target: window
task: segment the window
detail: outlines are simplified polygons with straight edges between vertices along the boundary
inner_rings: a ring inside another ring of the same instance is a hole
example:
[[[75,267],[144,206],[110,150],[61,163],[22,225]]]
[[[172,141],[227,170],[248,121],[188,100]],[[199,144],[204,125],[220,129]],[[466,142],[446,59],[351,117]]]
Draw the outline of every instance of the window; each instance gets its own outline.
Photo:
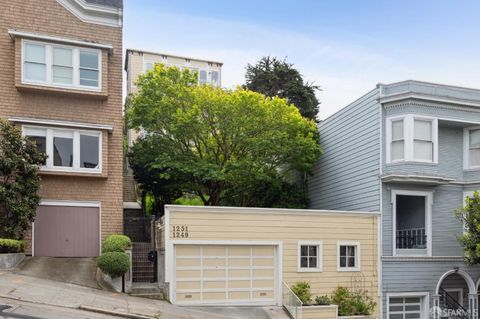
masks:
[[[356,242],[337,242],[337,256],[338,260],[337,269],[339,271],[360,271],[360,260],[359,256],[360,252],[360,243]]]
[[[387,163],[406,161],[433,163],[437,163],[437,151],[438,147],[437,138],[437,120],[414,115],[404,115],[406,116],[391,118],[387,119],[387,129],[386,127],[387,142],[386,146]]]
[[[75,47],[23,40],[23,61],[22,82],[53,86],[86,89],[100,89],[101,69],[101,55],[99,50],[79,48]]]
[[[199,75],[199,83],[200,85],[208,83],[207,82],[207,71],[205,70],[200,70]]]
[[[298,253],[297,272],[322,272],[322,241],[302,241],[298,243]]]
[[[145,62],[144,67],[145,72],[150,71],[152,68],[153,70],[153,68],[155,64],[154,62]]]
[[[39,151],[43,152],[47,155],[47,159],[43,168],[45,170],[74,171],[95,172],[101,172],[101,133],[94,131],[85,131],[48,128],[24,126],[23,131],[25,136],[34,141]]]
[[[211,71],[211,84],[214,86],[219,86],[219,72],[217,71]]]
[[[465,129],[464,140],[465,147],[464,158],[464,169],[480,169],[480,128],[476,128],[474,129]]]
[[[423,297],[419,296],[411,296],[405,297],[400,296],[396,297],[388,297],[388,319],[420,319],[425,318],[423,315]]]

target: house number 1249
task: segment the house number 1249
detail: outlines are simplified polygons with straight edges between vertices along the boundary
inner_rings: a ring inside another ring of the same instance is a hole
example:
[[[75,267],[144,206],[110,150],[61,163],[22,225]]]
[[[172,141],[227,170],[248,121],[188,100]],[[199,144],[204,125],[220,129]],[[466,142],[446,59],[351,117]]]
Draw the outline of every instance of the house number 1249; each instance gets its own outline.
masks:
[[[173,225],[172,228],[172,234],[173,238],[188,238],[188,226],[182,225]]]

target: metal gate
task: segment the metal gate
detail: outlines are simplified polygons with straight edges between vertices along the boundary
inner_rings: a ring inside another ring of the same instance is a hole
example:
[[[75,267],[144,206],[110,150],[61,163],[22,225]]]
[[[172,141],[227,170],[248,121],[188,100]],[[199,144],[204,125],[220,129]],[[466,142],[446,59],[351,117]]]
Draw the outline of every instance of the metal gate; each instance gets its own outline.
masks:
[[[150,217],[145,217],[140,209],[136,211],[125,211],[124,216],[124,233],[131,238],[133,247],[132,248],[132,278],[133,282],[153,283],[157,281],[157,263],[155,241],[155,219]]]

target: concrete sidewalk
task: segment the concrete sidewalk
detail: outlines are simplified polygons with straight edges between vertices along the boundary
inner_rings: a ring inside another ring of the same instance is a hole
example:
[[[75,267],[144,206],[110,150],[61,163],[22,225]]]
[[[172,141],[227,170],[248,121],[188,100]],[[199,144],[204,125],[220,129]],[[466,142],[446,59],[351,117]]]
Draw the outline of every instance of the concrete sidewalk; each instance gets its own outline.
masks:
[[[107,312],[122,314],[129,314],[149,317],[152,318],[170,318],[174,319],[187,318],[209,319],[226,318],[224,315],[198,309],[185,308],[174,306],[167,302],[134,297],[124,294],[108,292],[67,283],[60,282],[28,276],[6,271],[0,271],[0,297],[5,298],[47,305],[71,308],[89,308],[103,310]]]

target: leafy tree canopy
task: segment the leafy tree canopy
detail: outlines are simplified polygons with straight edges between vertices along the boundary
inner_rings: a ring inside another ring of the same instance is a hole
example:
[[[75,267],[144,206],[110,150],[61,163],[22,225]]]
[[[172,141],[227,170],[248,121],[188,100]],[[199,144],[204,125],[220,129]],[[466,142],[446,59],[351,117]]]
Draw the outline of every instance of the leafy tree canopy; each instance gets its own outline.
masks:
[[[26,230],[30,227],[30,223],[34,220],[36,210],[40,200],[38,193],[40,186],[40,178],[38,175],[39,166],[45,161],[45,155],[37,151],[36,145],[26,138],[22,137],[21,132],[10,123],[0,119],[0,237],[22,239]]]
[[[473,196],[466,197],[464,207],[456,211],[456,216],[464,226],[464,231],[462,235],[457,238],[464,249],[464,258],[466,263],[470,265],[480,264],[480,196],[478,192],[474,192]]]
[[[300,192],[290,191],[296,186],[288,181],[288,175],[295,171],[310,173],[313,165],[321,153],[315,121],[303,118],[297,109],[282,98],[266,98],[261,94],[243,89],[227,90],[206,85],[197,86],[197,74],[188,70],[181,71],[174,67],[167,68],[157,64],[154,69],[138,79],[139,92],[129,97],[126,109],[127,124],[132,128],[145,131],[144,137],[137,142],[129,155],[133,163],[134,175],[138,176],[138,167],[144,167],[146,175],[154,175],[154,179],[166,189],[169,182],[175,184],[174,189],[197,194],[206,205],[267,206],[283,205],[288,206],[305,206],[305,196]],[[279,204],[283,199],[271,193],[274,189],[289,192],[290,200],[297,202]]]
[[[321,88],[311,83],[304,82],[303,78],[299,71],[290,63],[285,60],[280,60],[275,57],[271,57],[267,56],[262,58],[254,65],[248,64],[246,68],[246,81],[245,88],[258,92],[270,97],[276,96],[287,99],[289,103],[291,103],[296,106],[304,117],[315,120],[319,110],[319,102],[314,93]]]

